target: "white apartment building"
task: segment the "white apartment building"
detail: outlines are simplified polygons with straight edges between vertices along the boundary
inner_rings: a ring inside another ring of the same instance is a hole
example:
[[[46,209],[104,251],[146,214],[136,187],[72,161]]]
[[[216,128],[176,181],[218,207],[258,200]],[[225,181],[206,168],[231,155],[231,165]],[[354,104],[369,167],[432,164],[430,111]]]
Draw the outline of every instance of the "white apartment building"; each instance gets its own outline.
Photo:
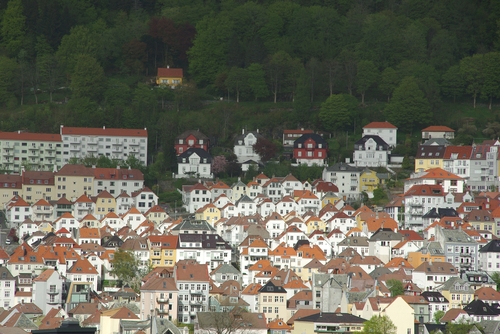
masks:
[[[62,164],[68,163],[71,157],[82,158],[89,156],[105,156],[111,159],[125,160],[132,155],[134,156],[145,165],[147,165],[148,133],[146,128],[142,129],[127,129],[107,128],[104,126],[101,128],[66,127],[61,124],[60,131],[60,137],[62,141]]]
[[[384,140],[388,145],[392,147],[396,146],[397,140],[397,132],[398,128],[392,124],[386,121],[387,122],[372,122],[368,124],[363,127],[363,137],[369,135],[374,135],[378,136]]]
[[[19,131],[15,132],[0,132],[0,164],[3,170],[20,171],[22,166],[29,167],[38,170],[53,170],[54,166],[62,166],[61,157],[62,142],[60,134],[53,134],[31,133]]]

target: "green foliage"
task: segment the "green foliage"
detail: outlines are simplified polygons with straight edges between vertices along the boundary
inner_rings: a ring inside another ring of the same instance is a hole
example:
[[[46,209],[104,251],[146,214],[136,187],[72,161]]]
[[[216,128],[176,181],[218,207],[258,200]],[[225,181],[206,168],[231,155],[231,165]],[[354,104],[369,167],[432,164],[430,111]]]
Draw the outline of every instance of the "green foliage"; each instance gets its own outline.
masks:
[[[67,75],[71,75],[73,72],[78,60],[78,56],[82,55],[86,55],[90,57],[96,58],[97,54],[97,35],[85,26],[77,26],[72,28],[70,34],[63,37],[63,38],[56,54],[59,63]]]
[[[431,121],[432,115],[428,101],[418,86],[417,82],[414,77],[405,77],[395,91],[392,99],[385,109],[385,114],[389,122],[395,125],[404,132],[408,133],[416,129],[420,129]]]
[[[266,84],[265,79],[265,74],[264,69],[262,65],[257,63],[252,63],[246,70],[247,81],[248,87],[255,100],[261,99],[266,97],[270,94]]]
[[[99,63],[91,56],[82,54],[82,55],[77,56],[75,66],[72,73],[70,86],[74,98],[88,98],[95,101],[99,101],[101,98],[105,88],[106,78],[103,70]]]
[[[362,334],[397,334],[397,328],[390,319],[390,318],[384,315],[385,316],[374,316],[369,320],[365,322],[363,327]]]
[[[441,319],[445,314],[445,312],[441,310],[438,310],[434,312],[433,318],[436,324],[440,324],[441,323]]]
[[[394,297],[405,294],[404,293],[404,290],[403,285],[401,281],[396,279],[391,279],[386,282],[387,287],[390,291],[391,292],[391,296]]]
[[[375,64],[371,61],[361,60],[357,65],[357,69],[356,86],[358,90],[362,97],[362,104],[364,104],[364,97],[366,92],[377,80],[379,74]]]
[[[443,76],[442,90],[445,95],[453,98],[454,102],[457,97],[461,97],[464,93],[465,83],[462,72],[460,71],[460,67],[457,65],[451,66]]]
[[[461,323],[456,323],[448,322],[446,325],[446,334],[469,334],[471,330],[478,326],[474,323],[469,323],[465,322]]]
[[[352,96],[345,94],[334,94],[327,99],[321,106],[319,116],[319,118],[326,130],[332,132],[349,129],[352,125],[357,104],[357,100]]]
[[[113,268],[110,273],[118,278],[122,285],[122,286],[127,285],[134,289],[139,292],[141,284],[141,280],[147,273],[151,271],[151,266],[144,267],[140,262],[133,252],[129,251],[125,251],[119,248],[114,254],[114,257],[111,261]]]
[[[15,98],[13,89],[13,85],[15,74],[17,67],[16,62],[4,56],[0,56],[0,105],[6,105],[10,101]]]
[[[1,31],[2,41],[5,48],[10,56],[14,56],[18,54],[22,47],[25,38],[26,28],[25,24],[26,18],[23,13],[23,5],[21,0],[9,0],[1,22]]]
[[[499,291],[500,291],[500,273],[498,272],[494,272],[494,273],[490,275],[491,279],[495,282],[496,286],[496,290]]]

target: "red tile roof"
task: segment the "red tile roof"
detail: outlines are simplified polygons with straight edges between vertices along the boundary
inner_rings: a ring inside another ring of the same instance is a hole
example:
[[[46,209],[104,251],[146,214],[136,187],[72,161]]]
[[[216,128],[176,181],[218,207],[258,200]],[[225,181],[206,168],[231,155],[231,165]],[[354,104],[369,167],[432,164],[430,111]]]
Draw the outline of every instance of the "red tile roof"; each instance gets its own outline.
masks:
[[[19,131],[15,132],[0,132],[0,140],[12,140],[35,141],[47,141],[62,142],[60,134],[52,134],[36,133],[32,133],[26,132]]]
[[[368,128],[390,128],[397,129],[397,127],[386,121],[384,122],[372,122],[364,126],[363,129]]]
[[[446,126],[430,126],[428,127],[423,129],[422,132],[454,132],[456,131]]]
[[[183,76],[183,69],[179,68],[158,68],[157,73],[157,77],[178,77],[182,78]]]
[[[147,137],[147,129],[134,129],[112,128],[105,128],[107,127],[99,128],[72,127],[65,127],[61,126],[61,135],[78,135],[101,136],[119,136],[142,137]]]

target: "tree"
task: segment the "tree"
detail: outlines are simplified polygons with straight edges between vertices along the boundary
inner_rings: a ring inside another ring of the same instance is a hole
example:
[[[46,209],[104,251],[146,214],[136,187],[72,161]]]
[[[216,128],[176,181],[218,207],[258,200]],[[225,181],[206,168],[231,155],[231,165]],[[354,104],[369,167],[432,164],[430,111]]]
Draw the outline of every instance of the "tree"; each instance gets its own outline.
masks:
[[[268,161],[276,156],[277,150],[276,144],[274,143],[270,140],[264,137],[259,137],[256,142],[253,146],[254,151],[258,154],[263,162],[264,162]]]
[[[436,324],[440,324],[441,323],[441,319],[445,314],[446,313],[442,310],[437,310],[436,312],[435,310],[433,317]]]
[[[145,268],[141,264],[139,260],[133,252],[132,252],[119,249],[115,252],[114,257],[111,261],[113,268],[110,273],[118,278],[122,286],[127,285],[134,289],[134,290],[139,291],[141,284],[141,280],[151,269],[149,266]]]
[[[274,103],[276,103],[278,94],[284,89],[288,82],[293,61],[289,54],[283,51],[279,51],[271,56],[268,60],[267,65],[267,70],[269,85],[273,94],[274,99]]]
[[[253,96],[256,102],[259,98],[264,98],[269,95],[269,91],[266,84],[265,77],[265,73],[264,69],[262,65],[257,63],[252,63],[246,70],[247,81],[248,87]]]
[[[492,139],[494,139],[499,138],[500,134],[500,123],[498,122],[488,122],[486,128],[481,132],[485,135]]]
[[[491,52],[486,54],[485,54],[483,58],[484,62],[484,83],[481,92],[482,97],[489,100],[489,108],[491,111],[492,105],[492,101],[494,97],[500,97],[500,52]]]
[[[387,95],[388,99],[387,97],[388,102],[389,102],[393,93],[399,82],[399,78],[398,74],[393,68],[389,67],[385,68],[381,75],[381,81],[379,85],[379,88],[383,94]]]
[[[449,322],[446,326],[446,334],[470,334],[472,329],[478,325],[474,323],[464,322],[455,323]]]
[[[14,90],[14,75],[17,68],[17,65],[15,61],[4,56],[0,56],[0,105],[5,105],[13,99],[15,99]]]
[[[71,29],[70,34],[64,36],[62,39],[56,54],[57,59],[61,67],[67,75],[71,75],[74,71],[75,66],[79,55],[88,55],[95,58],[97,57],[98,44],[97,46],[98,36],[88,28],[83,26],[77,26],[72,28]]]
[[[247,87],[247,78],[245,69],[240,68],[236,67],[232,67],[227,76],[225,81],[225,85],[229,91],[236,93],[236,102],[239,103],[240,99],[240,92]]]
[[[100,100],[103,94],[106,79],[102,68],[94,57],[87,55],[79,55],[72,74],[70,87],[74,97],[86,97],[96,101]]]
[[[344,130],[350,128],[353,122],[355,112],[357,104],[357,100],[352,96],[345,94],[334,94],[327,99],[321,106],[320,109],[319,118],[327,131],[334,132],[338,130]]]
[[[390,291],[391,292],[391,296],[394,297],[405,294],[404,293],[404,290],[403,285],[401,281],[396,279],[391,279],[386,282],[387,287]]]
[[[40,82],[47,91],[48,89],[50,102],[54,101],[53,100],[53,93],[61,80],[61,75],[58,62],[54,54],[52,53],[48,53],[37,56],[37,66],[39,70]]]
[[[460,71],[461,71],[466,84],[466,92],[473,96],[473,105],[476,109],[476,101],[477,97],[480,93],[484,83],[484,56],[481,54],[476,54],[471,57],[467,57],[463,58],[460,62]]]
[[[23,13],[24,8],[21,0],[9,0],[1,22],[1,31],[2,41],[9,55],[14,56],[18,54],[22,47],[25,36],[26,26],[26,18]]]
[[[244,329],[249,321],[247,316],[249,313],[245,310],[239,307],[236,307],[229,311],[230,312],[225,311],[219,312],[206,312],[199,315],[200,328],[204,329],[211,333],[218,334],[233,334],[247,331],[242,329]]]
[[[464,92],[465,84],[464,78],[459,66],[455,65],[450,67],[444,75],[443,73],[442,82],[442,91],[445,95],[453,98],[453,102],[455,103],[457,97],[462,96]]]
[[[500,291],[500,272],[494,272],[494,273],[490,275],[491,279],[495,282],[496,286],[496,290],[499,291]]]
[[[404,131],[409,132],[413,131],[416,128],[420,128],[431,121],[432,115],[429,103],[420,89],[414,77],[405,77],[395,91],[392,99],[386,107],[384,112],[388,121],[397,126]]]
[[[225,156],[223,155],[218,155],[220,156],[215,156],[212,161],[212,172],[216,175],[226,171],[227,165],[228,163]]]
[[[365,322],[364,323],[362,334],[397,334],[397,328],[394,324],[390,319],[390,318],[384,315],[385,316],[372,316],[371,319]]]
[[[378,70],[372,61],[363,60],[358,63],[357,68],[356,86],[358,91],[361,95],[362,99],[361,103],[364,105],[364,100],[366,91],[376,82],[379,74]]]

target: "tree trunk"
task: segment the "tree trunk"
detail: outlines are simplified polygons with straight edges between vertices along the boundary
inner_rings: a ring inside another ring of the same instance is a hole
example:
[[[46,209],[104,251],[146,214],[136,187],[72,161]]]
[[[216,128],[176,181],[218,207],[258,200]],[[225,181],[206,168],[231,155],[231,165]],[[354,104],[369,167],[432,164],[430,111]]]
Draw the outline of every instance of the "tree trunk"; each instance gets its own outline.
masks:
[[[473,107],[475,110],[476,106],[476,93],[474,93],[473,98]]]
[[[239,103],[239,89],[237,89],[236,92],[236,102]]]
[[[365,104],[364,102],[365,92],[364,91],[360,93],[362,94],[361,95],[362,99],[361,103],[364,107]]]
[[[274,96],[274,103],[278,102],[277,101],[277,97],[278,81],[276,76],[274,86],[274,92],[273,90]]]
[[[489,104],[489,110],[493,109],[492,108],[492,97],[490,97]]]

